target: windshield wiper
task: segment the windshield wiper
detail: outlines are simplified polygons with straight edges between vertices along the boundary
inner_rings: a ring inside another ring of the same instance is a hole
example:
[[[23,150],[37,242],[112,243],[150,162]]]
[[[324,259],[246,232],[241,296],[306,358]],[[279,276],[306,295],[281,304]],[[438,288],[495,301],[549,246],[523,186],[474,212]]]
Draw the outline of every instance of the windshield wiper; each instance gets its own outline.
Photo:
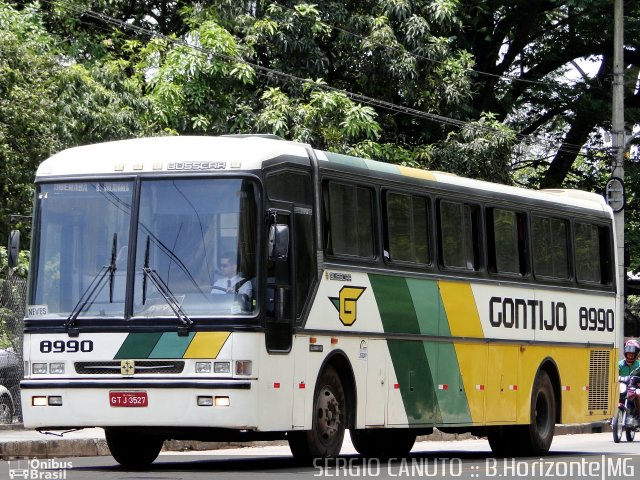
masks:
[[[178,336],[188,336],[190,328],[194,323],[182,309],[177,299],[164,280],[158,274],[155,270],[149,267],[150,236],[147,236],[143,269],[143,304],[146,304],[147,277],[153,284],[177,317],[183,323],[182,327],[178,328]]]
[[[110,282],[109,297],[109,302],[113,304],[114,277],[116,269],[117,245],[117,235],[115,232],[113,236],[111,259],[110,264],[102,267],[94,277],[72,310],[65,324],[65,327],[70,337],[77,337],[79,334],[79,330],[75,325],[78,315],[91,306],[97,293],[101,287],[108,273]]]

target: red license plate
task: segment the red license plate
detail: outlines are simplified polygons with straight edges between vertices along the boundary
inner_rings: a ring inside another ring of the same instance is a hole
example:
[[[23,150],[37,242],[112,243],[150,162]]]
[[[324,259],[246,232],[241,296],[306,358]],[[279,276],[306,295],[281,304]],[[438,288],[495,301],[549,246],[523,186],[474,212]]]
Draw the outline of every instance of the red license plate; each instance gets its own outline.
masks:
[[[143,391],[109,391],[109,402],[112,407],[148,407],[148,399],[147,392]]]

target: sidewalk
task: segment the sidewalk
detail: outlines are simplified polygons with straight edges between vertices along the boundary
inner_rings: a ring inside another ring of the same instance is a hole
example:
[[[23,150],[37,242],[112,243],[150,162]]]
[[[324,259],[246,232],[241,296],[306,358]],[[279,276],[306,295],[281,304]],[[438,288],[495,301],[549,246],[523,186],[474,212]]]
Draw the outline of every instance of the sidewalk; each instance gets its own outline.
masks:
[[[17,425],[0,425],[0,459],[5,460],[30,457],[53,458],[110,455],[106,442],[103,428],[92,428],[66,433],[63,437],[42,434],[33,430],[27,430]],[[164,443],[163,451],[198,451],[278,444],[285,445],[286,441],[272,442],[254,442],[246,443],[182,441],[171,440]],[[610,431],[610,425],[602,423],[592,424],[556,425],[556,435],[595,433]],[[444,434],[436,429],[432,435],[419,437],[418,441],[453,441],[474,438],[469,434]]]

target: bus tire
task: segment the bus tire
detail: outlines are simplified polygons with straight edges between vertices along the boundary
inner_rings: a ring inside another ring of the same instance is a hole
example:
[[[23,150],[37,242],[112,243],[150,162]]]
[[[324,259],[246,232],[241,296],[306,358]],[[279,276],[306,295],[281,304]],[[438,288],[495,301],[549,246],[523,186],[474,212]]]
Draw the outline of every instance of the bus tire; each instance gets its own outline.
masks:
[[[518,441],[522,454],[536,456],[548,453],[555,432],[556,403],[552,383],[546,371],[540,370],[536,376],[533,386],[530,411],[530,424],[519,427],[521,430]]]
[[[351,429],[350,434],[354,448],[364,457],[369,458],[379,458],[383,459],[396,458],[403,458],[407,456],[411,450],[415,442],[416,436],[410,429],[375,429],[359,430]]]
[[[125,468],[136,469],[136,470],[148,467],[157,457],[165,440],[161,437],[136,433],[132,430],[110,429],[105,429],[105,435],[107,444],[111,454],[116,461]]]
[[[340,377],[332,366],[327,366],[323,371],[316,385],[313,402],[313,414],[311,427],[310,431],[288,432],[288,439],[290,448],[295,459],[300,462],[308,463],[317,458],[327,458],[339,456],[342,445],[345,431],[346,413],[346,397]]]

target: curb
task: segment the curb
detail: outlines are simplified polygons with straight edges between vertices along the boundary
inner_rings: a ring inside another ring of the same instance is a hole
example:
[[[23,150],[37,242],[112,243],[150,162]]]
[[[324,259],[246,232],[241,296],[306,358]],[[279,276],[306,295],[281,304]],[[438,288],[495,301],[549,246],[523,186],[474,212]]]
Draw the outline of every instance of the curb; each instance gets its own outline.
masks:
[[[52,438],[39,440],[21,440],[0,442],[0,459],[5,460],[24,458],[54,458],[73,457],[106,456],[110,455],[105,439],[97,438],[77,439]],[[288,444],[285,440],[273,441],[239,442],[212,442],[177,440],[165,441],[162,451],[174,451],[178,452],[215,450],[237,448],[269,446],[283,446]],[[556,425],[555,435],[586,434],[608,432],[612,431],[609,422],[598,422],[588,424]],[[417,437],[417,441],[457,441],[479,438],[468,433],[460,434],[446,434],[434,428],[434,433],[430,435]],[[22,430],[21,425],[3,426],[1,430]]]
[[[103,456],[110,455],[105,439],[81,439],[55,440],[51,440],[37,440],[15,441],[4,442],[0,443],[0,459],[5,460],[24,458],[51,458],[74,457]]]

